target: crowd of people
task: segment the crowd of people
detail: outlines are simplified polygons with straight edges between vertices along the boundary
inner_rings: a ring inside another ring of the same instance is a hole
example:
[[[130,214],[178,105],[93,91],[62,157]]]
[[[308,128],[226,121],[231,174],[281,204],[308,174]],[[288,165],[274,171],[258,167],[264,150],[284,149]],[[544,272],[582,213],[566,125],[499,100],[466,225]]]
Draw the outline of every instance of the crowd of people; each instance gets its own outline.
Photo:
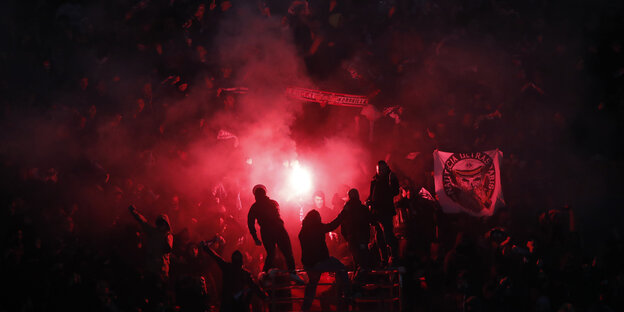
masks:
[[[397,269],[402,273],[402,311],[617,311],[622,308],[624,244],[618,233],[608,238],[604,252],[595,256],[586,253],[582,247],[575,220],[574,208],[568,206],[543,212],[535,221],[537,230],[524,240],[511,235],[505,227],[510,222],[506,209],[501,207],[492,218],[479,219],[465,215],[445,215],[434,198],[407,185],[399,186],[385,161],[379,161],[368,199],[362,202],[357,188],[349,190],[346,203],[337,216],[330,218],[320,213],[312,203],[303,220],[298,234],[304,275],[296,270],[293,249],[276,201],[269,198],[263,184],[253,188],[255,202],[248,211],[248,230],[240,233],[247,245],[225,240],[221,234],[209,239],[188,240],[183,231],[175,232],[166,214],[159,214],[151,223],[132,205],[128,214],[135,219],[137,227],[118,228],[105,243],[93,244],[73,231],[71,213],[61,212],[60,217],[67,226],[66,231],[46,234],[33,226],[42,221],[33,219],[32,212],[24,201],[14,200],[3,218],[5,246],[2,260],[3,280],[12,286],[3,293],[2,308],[6,310],[73,310],[116,311],[137,310],[158,311],[231,311],[264,310],[271,290],[264,282],[273,269],[290,273],[289,281],[305,286],[305,301],[294,309],[309,310],[317,296],[316,286],[323,272],[334,273],[339,299],[336,303],[338,309],[349,309],[362,294],[357,289],[367,283],[375,283],[366,274],[372,270]],[[326,235],[341,226],[339,243],[329,249],[326,242],[337,239]],[[262,246],[267,251],[263,263],[251,261],[264,256],[248,244]],[[235,251],[224,253],[224,245],[235,244]],[[256,232],[256,220],[260,226],[260,237]],[[379,214],[379,209],[387,209],[387,215]]]
[[[63,1],[6,1],[2,3],[0,65],[8,74],[0,76],[1,110],[0,186],[2,195],[0,279],[5,286],[0,299],[0,311],[159,311],[262,310],[268,294],[262,279],[275,267],[288,273],[290,283],[306,283],[304,310],[313,305],[320,272],[333,272],[339,285],[339,308],[356,300],[370,270],[402,268],[402,311],[624,311],[624,241],[616,228],[593,233],[579,230],[579,221],[617,220],[622,213],[598,209],[610,203],[605,194],[619,194],[619,152],[612,141],[612,127],[621,132],[622,68],[622,4],[605,1],[582,4],[565,1],[337,1],[122,0],[88,3]],[[278,225],[292,209],[278,210],[277,203],[241,186],[250,181],[215,180],[206,194],[182,193],[192,182],[166,179],[167,164],[183,170],[192,159],[191,144],[209,132],[206,125],[216,113],[237,111],[241,93],[254,92],[239,85],[243,64],[223,61],[224,55],[239,54],[226,39],[254,26],[241,19],[279,20],[284,41],[292,43],[313,83],[323,90],[368,95],[375,110],[343,115],[327,113],[331,108],[308,105],[291,129],[295,141],[321,141],[332,133],[361,126],[354,140],[365,143],[377,159],[391,154],[393,173],[381,162],[370,189],[325,190],[329,196],[317,191],[297,218],[288,217],[288,224]],[[425,189],[433,190],[429,151],[439,147],[467,151],[488,149],[496,145],[505,151],[502,177],[509,206],[500,208],[490,219],[445,214]],[[571,205],[558,207],[558,197],[566,197]],[[257,204],[249,210],[251,193]]]

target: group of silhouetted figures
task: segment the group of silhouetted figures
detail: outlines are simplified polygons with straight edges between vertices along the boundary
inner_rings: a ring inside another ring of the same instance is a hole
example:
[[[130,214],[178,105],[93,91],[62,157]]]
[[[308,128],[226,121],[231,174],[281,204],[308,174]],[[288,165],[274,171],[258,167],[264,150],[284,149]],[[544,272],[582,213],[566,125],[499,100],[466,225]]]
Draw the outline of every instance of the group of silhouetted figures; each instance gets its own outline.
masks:
[[[416,194],[409,186],[401,185],[396,197],[396,179],[384,163],[380,163],[371,186],[370,197],[362,203],[356,190],[348,190],[348,200],[336,217],[320,204],[304,216],[298,235],[304,273],[295,270],[291,241],[280,216],[277,202],[268,198],[265,187],[257,186],[253,190],[256,200],[247,214],[251,232],[256,244],[266,248],[263,271],[256,280],[255,274],[262,265],[250,243],[239,237],[246,232],[243,225],[232,229],[235,235],[228,235],[225,225],[216,230],[221,234],[212,239],[200,241],[199,237],[212,237],[214,228],[210,228],[202,235],[184,237],[184,230],[174,233],[168,217],[164,214],[149,222],[131,205],[130,212],[138,220],[137,224],[118,222],[104,236],[90,237],[88,232],[75,231],[71,212],[42,215],[32,200],[13,199],[2,219],[4,244],[0,267],[0,279],[8,288],[0,294],[0,311],[210,311],[217,307],[224,311],[266,310],[267,305],[275,310],[308,309],[317,297],[323,310],[376,309],[377,305],[366,303],[370,298],[387,295],[377,271],[384,267],[401,273],[401,302],[391,306],[404,311],[544,311],[621,311],[624,307],[624,241],[616,228],[602,241],[591,241],[595,248],[584,242],[575,224],[575,213],[571,206],[546,209],[532,222],[514,220],[517,227],[510,235],[510,210],[504,206],[488,219],[479,219],[464,215],[448,215],[441,212],[435,201]],[[336,282],[326,291],[316,295],[322,272],[332,272]],[[289,285],[294,282],[305,288],[303,307],[293,303],[292,297],[300,298],[297,290]],[[334,240],[327,239],[338,226],[345,243],[333,248]],[[395,220],[405,217],[407,224],[393,224],[389,221],[396,210]],[[230,248],[231,260],[223,260],[226,248]],[[398,250],[392,245],[398,237]],[[261,226],[256,234],[256,222]],[[290,300],[290,304],[275,303]]]
[[[567,206],[561,209],[551,209],[541,214],[535,231],[525,240],[513,239],[502,225],[509,222],[508,210],[503,209],[487,222],[460,216],[453,221],[439,211],[434,201],[411,196],[404,186],[399,187],[398,180],[384,160],[377,163],[377,173],[372,180],[368,199],[363,204],[357,189],[348,190],[348,199],[339,214],[328,223],[324,223],[318,210],[309,210],[302,221],[298,237],[301,248],[301,261],[308,280],[304,282],[296,270],[291,242],[280,213],[279,204],[267,196],[267,188],[258,184],[252,190],[255,200],[248,213],[248,229],[257,246],[264,246],[266,254],[259,284],[244,267],[244,254],[237,250],[232,253],[230,261],[225,261],[213,248],[223,242],[220,236],[200,242],[197,249],[215,260],[222,273],[220,311],[248,311],[254,302],[253,297],[268,300],[271,289],[263,289],[263,280],[277,271],[288,282],[306,286],[301,310],[306,311],[312,307],[321,275],[328,271],[335,276],[336,305],[343,311],[354,307],[363,285],[370,282],[373,269],[399,269],[403,274],[401,311],[572,311],[575,305],[588,311],[614,311],[611,306],[622,307],[621,293],[624,288],[619,282],[623,272],[620,260],[624,260],[622,240],[615,236],[606,256],[585,259],[574,223],[574,212]],[[143,280],[147,300],[163,298],[169,274],[170,255],[173,248],[173,238],[167,217],[161,214],[152,225],[130,205],[130,211],[143,226],[145,237],[144,249],[147,255]],[[331,256],[326,242],[327,234],[340,227],[353,261],[353,277],[349,276],[348,268],[336,257]],[[393,217],[406,211],[410,219],[405,229],[394,228]],[[278,247],[281,252],[287,272],[276,260]],[[380,250],[373,252],[371,245]],[[261,232],[256,232],[256,222]]]
[[[298,236],[301,246],[302,256],[301,261],[308,277],[307,284],[297,275],[291,242],[281,217],[278,203],[267,196],[267,188],[259,183],[252,190],[255,200],[248,213],[248,229],[257,246],[265,246],[266,256],[263,270],[264,274],[274,267],[277,247],[283,254],[291,280],[300,285],[306,284],[304,301],[301,310],[308,311],[311,307],[322,272],[334,272],[341,302],[347,306],[353,295],[346,266],[334,257],[330,256],[326,241],[326,234],[342,225],[342,233],[347,243],[357,269],[356,279],[361,278],[371,267],[369,256],[370,226],[376,227],[376,237],[382,259],[382,267],[396,265],[398,253],[398,241],[393,230],[393,217],[396,213],[393,198],[400,193],[398,180],[385,161],[378,161],[376,174],[371,182],[370,195],[367,201],[370,208],[363,204],[357,189],[348,190],[348,200],[336,218],[328,223],[323,223],[319,211],[313,209],[306,214]],[[245,311],[249,309],[250,295],[255,294],[262,298],[267,298],[266,294],[254,281],[250,273],[243,268],[243,257],[241,252],[237,250],[232,253],[231,262],[225,261],[210,247],[218,238],[208,241],[203,241],[199,244],[203,250],[215,259],[223,274],[222,284],[221,311]],[[158,285],[165,283],[169,273],[170,255],[173,248],[173,237],[167,215],[160,215],[152,226],[132,205],[128,209],[141,224],[148,239],[145,246],[147,255],[146,270],[150,276],[146,276],[147,285],[155,289],[152,294],[158,295]],[[260,238],[256,230],[256,221],[260,228]]]

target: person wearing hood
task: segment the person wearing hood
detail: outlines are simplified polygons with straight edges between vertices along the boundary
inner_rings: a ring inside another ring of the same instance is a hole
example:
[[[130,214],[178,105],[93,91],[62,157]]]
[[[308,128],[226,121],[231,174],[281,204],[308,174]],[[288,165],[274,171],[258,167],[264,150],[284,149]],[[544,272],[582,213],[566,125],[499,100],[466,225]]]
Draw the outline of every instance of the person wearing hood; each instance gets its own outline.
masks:
[[[276,201],[269,198],[266,193],[266,186],[259,184],[254,187],[252,191],[255,197],[255,202],[250,208],[248,215],[248,228],[257,246],[264,245],[267,254],[265,260],[263,272],[268,272],[274,265],[276,246],[280,249],[286,261],[288,269],[290,273],[290,278],[298,284],[304,284],[304,281],[296,274],[296,270],[292,247],[289,236],[284,226],[284,222],[281,218],[279,210],[279,205]],[[262,241],[258,238],[255,227],[256,219],[259,225]]]
[[[166,214],[162,214],[157,217],[154,225],[150,224],[145,217],[138,212],[134,205],[129,205],[129,211],[139,223],[145,236],[145,240],[144,241],[147,258],[147,262],[146,269],[150,272],[159,275],[164,279],[169,278],[170,260],[171,253],[173,246],[173,235],[171,230],[169,218]]]
[[[304,299],[302,307],[302,311],[308,311],[312,304],[320,277],[323,272],[332,272],[336,273],[336,281],[341,292],[347,297],[350,295],[350,289],[349,280],[346,267],[340,261],[334,257],[330,257],[326,242],[325,237],[328,232],[333,231],[340,225],[344,218],[344,214],[342,211],[331,223],[322,223],[320,212],[314,209],[307,213],[302,223],[302,227],[298,237],[300,241],[302,253],[302,262],[307,273],[309,280],[306,286]]]
[[[134,205],[130,205],[128,208],[133,217],[139,222],[145,237],[143,240],[146,258],[145,273],[145,285],[150,305],[156,305],[165,300],[167,284],[169,279],[170,263],[171,254],[173,246],[173,236],[168,215],[162,214],[157,217],[154,224],[150,224],[144,216],[138,212]]]

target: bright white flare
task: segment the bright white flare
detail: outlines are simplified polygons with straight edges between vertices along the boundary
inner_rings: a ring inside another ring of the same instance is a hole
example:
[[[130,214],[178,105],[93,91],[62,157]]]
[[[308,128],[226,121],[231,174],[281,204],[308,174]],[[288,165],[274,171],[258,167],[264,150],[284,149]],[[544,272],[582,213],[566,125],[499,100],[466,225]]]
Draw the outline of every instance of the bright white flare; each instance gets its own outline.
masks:
[[[301,167],[298,161],[290,162],[290,174],[289,181],[290,187],[294,195],[300,196],[308,194],[312,189],[313,184],[312,181],[312,176],[309,170],[305,168]]]

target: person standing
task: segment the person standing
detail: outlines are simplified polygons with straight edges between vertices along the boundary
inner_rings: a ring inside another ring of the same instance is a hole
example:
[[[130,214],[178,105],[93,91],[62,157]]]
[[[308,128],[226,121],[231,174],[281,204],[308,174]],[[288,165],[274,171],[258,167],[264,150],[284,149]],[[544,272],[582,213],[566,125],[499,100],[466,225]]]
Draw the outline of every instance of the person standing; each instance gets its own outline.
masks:
[[[128,208],[133,217],[138,221],[145,236],[144,243],[146,255],[146,260],[144,282],[144,287],[150,308],[154,308],[161,304],[167,300],[167,286],[169,282],[170,260],[173,247],[173,236],[168,216],[166,214],[162,214],[157,217],[154,224],[150,224],[144,216],[138,212],[134,205],[130,205]]]
[[[296,273],[294,258],[290,240],[279,211],[279,205],[276,201],[269,198],[266,193],[266,186],[259,184],[254,187],[252,191],[255,197],[255,202],[251,207],[248,213],[248,228],[257,246],[263,245],[267,253],[263,269],[264,272],[268,272],[274,265],[276,247],[278,247],[284,256],[292,280],[299,284],[304,284],[304,282]],[[256,220],[260,227],[260,234],[262,241],[258,238],[255,226]]]
[[[399,183],[397,177],[390,169],[386,161],[380,160],[376,167],[376,174],[371,181],[369,197],[367,203],[370,207],[376,234],[377,245],[379,246],[382,258],[382,263],[395,264],[398,253],[398,241],[394,233],[393,222],[393,218],[396,213],[393,198],[399,194]],[[388,246],[390,250],[390,256],[388,253]]]
[[[357,269],[358,273],[370,270],[370,264],[368,244],[370,239],[370,225],[372,221],[370,213],[367,207],[360,200],[358,189],[351,189],[348,193],[348,200],[343,209],[344,218],[341,225],[341,232],[347,243]]]

